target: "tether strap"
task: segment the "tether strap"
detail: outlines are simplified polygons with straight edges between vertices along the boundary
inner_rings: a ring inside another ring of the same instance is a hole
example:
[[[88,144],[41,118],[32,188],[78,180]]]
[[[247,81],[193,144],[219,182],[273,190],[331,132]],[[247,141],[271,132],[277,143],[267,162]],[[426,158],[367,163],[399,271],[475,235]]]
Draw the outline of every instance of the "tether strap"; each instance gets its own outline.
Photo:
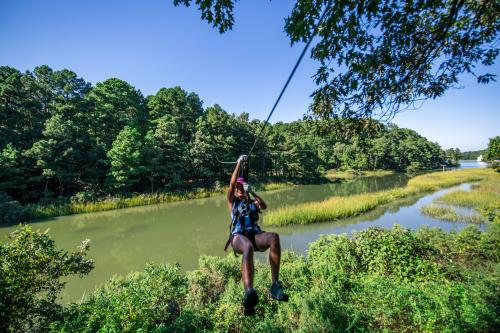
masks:
[[[290,82],[303,57],[311,43],[318,30],[318,29],[324,18],[328,8],[328,5],[324,10],[321,16],[319,21],[310,37],[301,54],[294,67],[287,80],[271,110],[264,124],[261,128],[257,135],[251,148],[247,156],[250,157],[257,143],[259,138],[263,132],[268,123],[271,116],[275,110],[288,85]]]

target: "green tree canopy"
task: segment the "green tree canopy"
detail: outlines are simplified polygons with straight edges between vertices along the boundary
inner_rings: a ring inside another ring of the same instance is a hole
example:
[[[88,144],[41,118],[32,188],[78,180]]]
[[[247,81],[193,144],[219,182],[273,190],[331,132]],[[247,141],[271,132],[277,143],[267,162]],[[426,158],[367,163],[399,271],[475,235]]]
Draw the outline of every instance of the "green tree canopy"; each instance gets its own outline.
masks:
[[[97,83],[95,87],[89,92],[88,98],[92,104],[93,115],[90,119],[92,122],[89,128],[92,134],[96,138],[98,143],[103,143],[109,150],[113,141],[125,125],[132,124],[138,126],[145,123],[147,116],[145,100],[141,92],[133,87],[125,81],[115,78],[111,78],[101,83]]]
[[[491,66],[499,54],[497,38],[500,27],[500,5],[498,1],[455,0],[417,1],[383,0],[362,1],[296,0],[291,13],[285,20],[285,29],[292,43],[309,40],[324,11],[325,16],[318,29],[318,41],[311,53],[311,57],[321,63],[314,79],[318,87],[313,94],[313,102],[310,109],[312,116],[327,118],[356,118],[377,117],[384,120],[390,119],[399,111],[413,107],[418,100],[440,97],[447,89],[457,86],[460,74],[467,73],[476,76],[479,83],[487,83],[496,78],[494,74],[477,72],[476,65]],[[202,13],[202,19],[208,21],[222,33],[232,28],[234,22],[233,11],[235,0],[173,0],[174,4],[188,6],[194,2]]]
[[[493,138],[490,138],[489,142],[488,147],[484,156],[486,160],[490,160],[491,161],[496,160],[500,160],[500,136],[497,136]]]
[[[167,114],[173,116],[179,127],[179,133],[181,137],[186,143],[190,141],[195,131],[196,123],[196,119],[202,115],[203,111],[202,102],[196,93],[190,93],[177,86],[172,88],[162,88],[153,96],[148,96],[148,107],[151,119],[157,119]]]

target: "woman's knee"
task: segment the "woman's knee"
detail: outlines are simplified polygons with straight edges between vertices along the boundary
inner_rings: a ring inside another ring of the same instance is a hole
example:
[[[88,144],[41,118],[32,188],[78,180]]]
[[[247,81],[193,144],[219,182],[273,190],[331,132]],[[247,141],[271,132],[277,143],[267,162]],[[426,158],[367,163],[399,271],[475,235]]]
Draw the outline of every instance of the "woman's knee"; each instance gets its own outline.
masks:
[[[270,245],[273,246],[280,246],[280,241],[279,234],[275,233],[276,232],[271,232],[270,239]]]
[[[238,250],[245,256],[249,255],[253,255],[254,251],[254,248],[252,243],[246,237],[240,236],[238,235],[236,239],[235,240]]]
[[[249,242],[245,242],[242,247],[243,253],[245,255],[253,255],[254,251],[254,247],[252,243],[248,241]]]

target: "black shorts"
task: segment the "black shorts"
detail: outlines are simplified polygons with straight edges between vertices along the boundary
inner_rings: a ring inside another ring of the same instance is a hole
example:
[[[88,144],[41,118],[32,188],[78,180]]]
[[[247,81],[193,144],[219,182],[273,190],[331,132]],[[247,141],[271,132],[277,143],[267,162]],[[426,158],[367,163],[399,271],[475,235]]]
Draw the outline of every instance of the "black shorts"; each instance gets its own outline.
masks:
[[[257,230],[259,231],[251,231],[237,232],[233,234],[231,234],[230,239],[231,244],[232,246],[232,241],[235,235],[241,235],[247,237],[251,242],[253,246],[255,251],[260,251],[256,244],[255,239],[255,235],[258,234],[265,232],[261,230]]]

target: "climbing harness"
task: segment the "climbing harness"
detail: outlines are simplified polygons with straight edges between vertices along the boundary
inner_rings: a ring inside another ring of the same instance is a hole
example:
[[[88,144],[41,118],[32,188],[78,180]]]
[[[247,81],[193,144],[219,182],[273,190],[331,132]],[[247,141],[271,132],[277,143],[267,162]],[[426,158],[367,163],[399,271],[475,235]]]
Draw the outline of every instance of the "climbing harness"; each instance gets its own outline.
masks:
[[[225,252],[235,234],[240,234],[246,236],[252,243],[256,251],[258,248],[255,241],[255,235],[263,230],[257,225],[259,218],[260,209],[256,205],[254,201],[250,199],[248,193],[244,199],[235,198],[231,212],[232,219],[229,225],[229,236],[224,248]],[[247,217],[250,223],[248,227]]]

